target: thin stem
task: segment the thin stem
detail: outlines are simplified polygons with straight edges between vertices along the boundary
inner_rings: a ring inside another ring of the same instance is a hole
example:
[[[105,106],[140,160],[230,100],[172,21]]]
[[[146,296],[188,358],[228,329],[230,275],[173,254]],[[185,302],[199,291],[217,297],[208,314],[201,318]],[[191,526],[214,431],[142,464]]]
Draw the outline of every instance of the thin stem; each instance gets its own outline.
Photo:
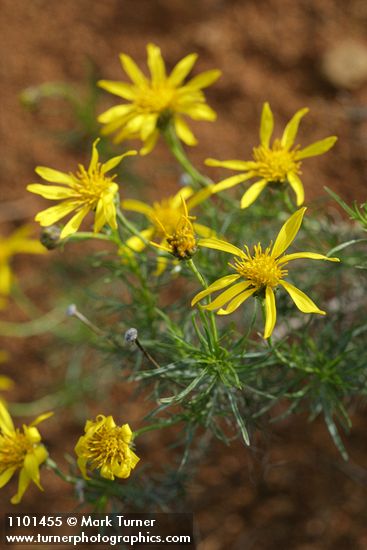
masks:
[[[210,186],[213,182],[206,176],[200,173],[192,164],[188,158],[184,149],[180,141],[177,136],[172,124],[170,123],[162,130],[162,134],[169,148],[173,155],[187,174],[190,176],[193,181],[204,187]]]
[[[128,229],[128,231],[139,238],[146,246],[150,245],[150,242],[136,229],[134,225],[129,222],[119,208],[117,210],[117,217],[119,222]]]
[[[68,483],[75,484],[78,482],[78,478],[68,475],[63,473],[58,466],[55,461],[50,458],[47,458],[45,463],[47,467],[48,467],[55,472],[55,474],[59,477],[64,481]]]
[[[157,362],[149,353],[144,347],[141,343],[137,337],[135,340],[135,343],[137,346],[142,352],[147,359],[152,363],[154,367],[159,368],[160,368],[160,366]]]
[[[192,272],[196,277],[202,286],[206,289],[208,288],[208,285],[202,274],[199,271],[194,263],[192,259],[191,259],[187,261],[187,264]],[[214,343],[218,343],[218,336],[216,323],[215,316],[213,312],[209,312],[209,316],[212,334],[213,336]],[[202,315],[202,311],[200,308],[199,311]]]
[[[133,436],[134,440],[139,436],[145,433],[159,429],[172,426],[172,425],[176,424],[181,421],[181,418],[175,418],[164,422],[160,422],[143,427],[135,431],[134,430]]]

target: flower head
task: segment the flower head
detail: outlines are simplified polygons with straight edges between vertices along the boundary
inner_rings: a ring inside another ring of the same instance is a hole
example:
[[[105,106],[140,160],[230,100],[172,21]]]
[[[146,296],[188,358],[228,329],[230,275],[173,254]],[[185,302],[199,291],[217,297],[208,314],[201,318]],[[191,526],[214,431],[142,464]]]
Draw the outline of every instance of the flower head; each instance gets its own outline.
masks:
[[[140,150],[141,154],[148,154],[154,147],[159,135],[159,127],[172,119],[178,137],[188,145],[194,145],[198,142],[184,120],[183,115],[188,116],[195,120],[215,120],[216,114],[206,103],[202,89],[210,85],[217,80],[220,75],[220,71],[212,70],[201,73],[184,84],[184,80],[191,70],[197,58],[197,54],[191,54],[182,59],[167,77],[165,63],[161,55],[160,48],[153,44],[147,44],[147,62],[150,72],[150,78],[146,77],[128,55],[120,53],[120,59],[123,69],[133,83],[101,80],[98,85],[107,91],[124,99],[129,103],[114,106],[99,116],[99,121],[105,125],[101,133],[106,134],[117,132],[114,142],[118,143],[124,140],[138,138],[144,142],[144,147]]]
[[[58,204],[40,212],[36,215],[35,220],[40,222],[41,226],[47,227],[52,225],[70,213],[75,212],[73,216],[62,229],[60,236],[61,240],[78,231],[83,220],[90,211],[95,211],[94,232],[99,232],[105,224],[117,230],[115,199],[118,191],[118,185],[114,180],[116,176],[106,176],[107,173],[118,165],[124,157],[137,154],[136,151],[129,151],[119,156],[112,158],[105,163],[100,163],[97,147],[98,139],[93,143],[91,160],[88,169],[81,165],[78,166],[78,171],[74,174],[68,174],[45,167],[36,167],[36,173],[43,179],[60,185],[45,185],[36,183],[28,185],[27,189],[48,199],[63,201]]]
[[[143,214],[147,219],[150,225],[145,229],[141,231],[142,239],[136,236],[129,238],[126,243],[128,249],[138,252],[142,251],[145,247],[144,239],[154,241],[153,243],[160,248],[172,253],[172,247],[167,247],[167,238],[172,239],[177,243],[177,239],[182,238],[183,233],[186,234],[184,247],[187,251],[190,247],[187,240],[187,235],[196,233],[198,236],[207,237],[213,236],[214,232],[208,227],[195,222],[195,218],[189,216],[189,211],[205,200],[212,194],[212,185],[195,193],[191,187],[187,186],[180,189],[175,195],[167,197],[150,205],[138,200],[132,199],[127,199],[121,202],[123,209],[137,212]],[[162,273],[166,267],[167,259],[160,256],[156,274]],[[182,252],[182,246],[180,246],[181,254]],[[181,255],[180,259],[184,259]],[[175,238],[172,236],[176,234]]]
[[[161,225],[161,229],[165,237],[165,244],[157,244],[153,242],[151,244],[162,250],[163,250],[171,254],[179,260],[189,260],[195,253],[197,249],[197,242],[193,225],[191,220],[195,218],[189,216],[187,206],[183,197],[182,202],[183,212],[171,233],[169,233],[164,224],[157,218],[157,223]]]
[[[13,279],[13,276],[10,265],[11,258],[15,255],[20,253],[41,254],[46,253],[46,251],[39,241],[34,239],[31,239],[30,236],[32,229],[29,225],[25,225],[14,231],[9,237],[0,237],[0,308],[6,304],[6,298],[10,292]]]
[[[18,492],[12,497],[11,501],[14,505],[20,502],[24,493],[32,480],[41,490],[39,467],[46,459],[48,455],[47,451],[41,442],[41,437],[36,425],[49,417],[54,413],[45,413],[36,418],[29,426],[23,425],[22,430],[14,427],[12,420],[4,404],[0,400],[0,488],[6,485],[17,470],[19,470]]]
[[[112,416],[105,417],[101,414],[97,416],[95,421],[87,421],[85,427],[85,435],[80,437],[76,446],[75,451],[78,457],[77,461],[84,478],[88,479],[87,472],[87,468],[93,470],[97,469],[102,477],[113,480],[115,476],[121,478],[127,478],[140,460],[130,447],[133,434],[128,424],[125,424],[120,427],[116,425]]]
[[[302,149],[298,145],[294,146],[294,143],[300,122],[303,116],[308,112],[307,107],[297,111],[286,126],[281,139],[275,139],[270,146],[270,140],[272,136],[274,124],[273,115],[268,103],[264,103],[262,112],[260,130],[260,146],[253,148],[253,160],[249,161],[234,160],[220,161],[213,159],[207,159],[206,164],[210,166],[219,166],[244,172],[238,175],[229,177],[219,183],[214,187],[213,192],[219,192],[253,178],[258,178],[243,195],[241,201],[241,208],[246,208],[251,205],[266,186],[270,184],[289,184],[295,193],[298,207],[304,203],[304,189],[300,177],[302,160],[309,157],[321,155],[329,150],[335,143],[337,139],[334,135],[316,142]]]
[[[224,241],[216,239],[202,239],[198,244],[202,246],[230,253],[234,256],[233,264],[228,264],[236,273],[227,275],[217,280],[206,289],[198,293],[193,299],[191,305],[194,305],[205,297],[217,291],[230,287],[221,293],[209,304],[202,307],[211,311],[216,310],[219,315],[226,315],[232,313],[246,300],[253,295],[257,295],[264,300],[266,316],[264,338],[270,337],[276,322],[276,307],[274,290],[280,285],[287,291],[299,310],[305,313],[316,313],[325,315],[307,295],[284,279],[288,274],[286,267],[290,261],[302,258],[338,262],[339,258],[331,258],[314,252],[303,252],[288,254],[284,254],[295,238],[301,225],[306,208],[301,208],[292,215],[285,223],[281,229],[273,245],[263,249],[260,243],[254,247],[253,252],[246,246],[244,250]]]

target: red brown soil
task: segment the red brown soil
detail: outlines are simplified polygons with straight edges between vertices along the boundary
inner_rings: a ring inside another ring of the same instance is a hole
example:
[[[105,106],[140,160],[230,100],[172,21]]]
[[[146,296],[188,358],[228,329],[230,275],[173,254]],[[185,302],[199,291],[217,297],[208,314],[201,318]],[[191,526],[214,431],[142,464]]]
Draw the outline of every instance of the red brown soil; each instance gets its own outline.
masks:
[[[43,201],[26,195],[25,185],[34,179],[34,165],[41,164],[67,170],[84,160],[82,152],[64,148],[49,135],[54,129],[72,129],[72,119],[51,102],[50,111],[28,112],[20,105],[19,94],[24,88],[50,81],[67,82],[84,88],[87,59],[92,60],[100,76],[111,80],[123,78],[117,55],[122,51],[129,53],[141,65],[145,64],[145,44],[151,40],[159,45],[170,66],[191,51],[200,53],[196,71],[219,68],[224,72],[221,79],[206,92],[209,102],[218,113],[218,122],[193,124],[200,145],[189,152],[194,162],[201,166],[205,157],[247,159],[257,139],[259,117],[263,101],[270,101],[275,114],[279,131],[296,110],[306,105],[311,110],[302,123],[300,137],[302,145],[333,134],[340,136],[337,145],[329,154],[310,160],[304,169],[307,197],[323,195],[323,185],[327,185],[349,200],[365,200],[367,129],[365,113],[367,82],[350,91],[336,88],[322,75],[321,67],[324,54],[343,39],[353,39],[366,46],[367,3],[362,0],[341,1],[337,0],[264,0],[260,1],[220,0],[67,0],[2,0],[0,29],[2,90],[0,131],[3,145],[0,179],[0,220],[4,234],[21,220],[30,218]],[[282,422],[251,453],[237,443],[230,448],[217,444],[201,466],[199,475],[190,488],[190,500],[201,534],[200,550],[243,549],[265,550],[280,549],[310,550],[367,549],[366,485],[367,481],[365,433],[362,413],[355,412],[353,431],[346,441],[351,457],[350,464],[344,464],[332,444],[322,422],[307,425],[305,418]],[[12,361],[1,369],[16,380],[17,388],[8,398],[27,402],[50,391],[54,372],[48,369],[43,348],[53,340],[48,337],[23,341],[6,340],[2,346],[12,352]],[[32,488],[17,511],[61,512],[71,510],[74,502],[68,488],[45,471],[43,482],[47,490],[42,497]],[[72,444],[80,429],[65,411],[42,429],[60,457],[65,450],[72,452]],[[152,155],[140,161],[141,172],[160,193],[175,182],[167,180],[167,165],[173,162],[161,144]],[[17,271],[37,300],[52,283],[39,274],[40,264],[29,259],[16,262]],[[1,490],[1,510],[15,511],[7,502],[15,487]],[[156,454],[163,443],[155,436],[148,439]],[[129,417],[139,417],[136,407],[129,405]],[[113,104],[113,99],[105,97],[101,108]],[[53,303],[51,291],[42,305]]]

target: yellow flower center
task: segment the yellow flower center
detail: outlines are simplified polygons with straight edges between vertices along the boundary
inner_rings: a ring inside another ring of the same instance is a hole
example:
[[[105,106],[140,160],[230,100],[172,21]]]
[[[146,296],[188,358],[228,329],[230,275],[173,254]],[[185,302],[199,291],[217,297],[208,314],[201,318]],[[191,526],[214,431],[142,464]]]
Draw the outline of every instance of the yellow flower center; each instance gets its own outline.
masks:
[[[184,260],[190,259],[196,251],[197,247],[196,244],[196,240],[194,232],[193,227],[190,221],[186,216],[182,216],[172,236],[166,238],[168,243],[172,249],[172,254],[179,259]]]
[[[256,170],[256,175],[258,175],[270,182],[283,182],[287,180],[287,173],[292,172],[297,174],[301,173],[300,168],[301,163],[296,161],[296,155],[297,149],[289,150],[289,151],[282,147],[280,140],[275,140],[271,149],[263,146],[262,145],[253,149],[253,157],[257,163]]]
[[[85,455],[91,463],[92,469],[100,469],[105,465],[111,466],[116,462],[121,462],[126,459],[129,449],[128,443],[126,442],[123,430],[119,426],[109,427],[103,424],[92,436],[88,441],[88,446]]]
[[[176,94],[176,90],[165,83],[161,83],[153,87],[147,86],[140,89],[135,99],[135,103],[137,110],[144,114],[151,113],[161,113],[173,107]]]
[[[77,191],[85,206],[89,206],[91,209],[96,207],[99,200],[106,195],[115,195],[118,190],[118,185],[113,181],[116,176],[108,177],[105,176],[102,171],[102,164],[98,163],[95,169],[89,173],[82,165],[79,165],[79,171],[73,176],[74,180],[73,188]]]
[[[235,259],[235,264],[231,266],[247,280],[258,290],[265,288],[266,286],[275,287],[278,285],[280,280],[287,275],[288,271],[280,268],[276,259],[271,256],[270,247],[267,248],[263,251],[260,243],[254,247],[254,251],[252,256],[247,246],[246,249],[246,258]]]
[[[32,450],[34,446],[32,442],[22,433],[18,429],[10,435],[8,434],[2,434],[0,437],[0,473],[3,472],[9,468],[14,468],[19,469],[23,467],[26,454]]]
[[[154,225],[156,229],[156,233],[158,237],[163,238],[165,234],[162,227],[163,226],[168,234],[172,234],[175,230],[180,219],[182,215],[182,207],[178,208],[173,206],[173,200],[169,198],[161,201],[153,203],[153,209],[154,213],[151,217],[151,220]]]

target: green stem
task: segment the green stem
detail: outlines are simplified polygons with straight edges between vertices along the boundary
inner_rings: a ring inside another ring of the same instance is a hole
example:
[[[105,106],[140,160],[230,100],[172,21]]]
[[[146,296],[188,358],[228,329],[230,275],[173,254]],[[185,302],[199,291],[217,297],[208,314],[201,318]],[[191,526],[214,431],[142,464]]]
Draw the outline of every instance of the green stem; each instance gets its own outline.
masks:
[[[151,243],[136,229],[134,225],[129,222],[119,208],[117,210],[117,217],[119,222],[131,233],[136,236],[147,246]]]
[[[203,287],[203,288],[207,289],[208,285],[202,274],[200,273],[192,259],[191,259],[186,262],[192,272],[198,280]],[[218,336],[216,323],[215,316],[213,312],[208,312],[213,340],[213,344],[218,342]],[[201,316],[203,313],[202,309],[199,309]]]
[[[47,458],[45,463],[47,467],[48,467],[55,472],[55,474],[59,477],[64,481],[68,483],[75,484],[78,480],[78,478],[65,474],[61,471],[55,461],[50,458]]]
[[[102,233],[86,232],[77,232],[62,240],[61,243],[82,241],[92,239],[102,240],[105,241],[114,242],[114,239],[110,236]]]
[[[160,422],[143,427],[137,430],[133,433],[133,436],[134,442],[136,438],[145,433],[159,429],[169,427],[181,421],[181,418],[178,419],[176,418],[169,420],[166,422]]]
[[[188,158],[184,149],[180,141],[177,136],[172,124],[168,123],[166,127],[162,130],[162,134],[169,148],[173,155],[187,174],[190,176],[193,181],[204,187],[211,185],[213,183],[210,179],[199,172],[192,164]]]

